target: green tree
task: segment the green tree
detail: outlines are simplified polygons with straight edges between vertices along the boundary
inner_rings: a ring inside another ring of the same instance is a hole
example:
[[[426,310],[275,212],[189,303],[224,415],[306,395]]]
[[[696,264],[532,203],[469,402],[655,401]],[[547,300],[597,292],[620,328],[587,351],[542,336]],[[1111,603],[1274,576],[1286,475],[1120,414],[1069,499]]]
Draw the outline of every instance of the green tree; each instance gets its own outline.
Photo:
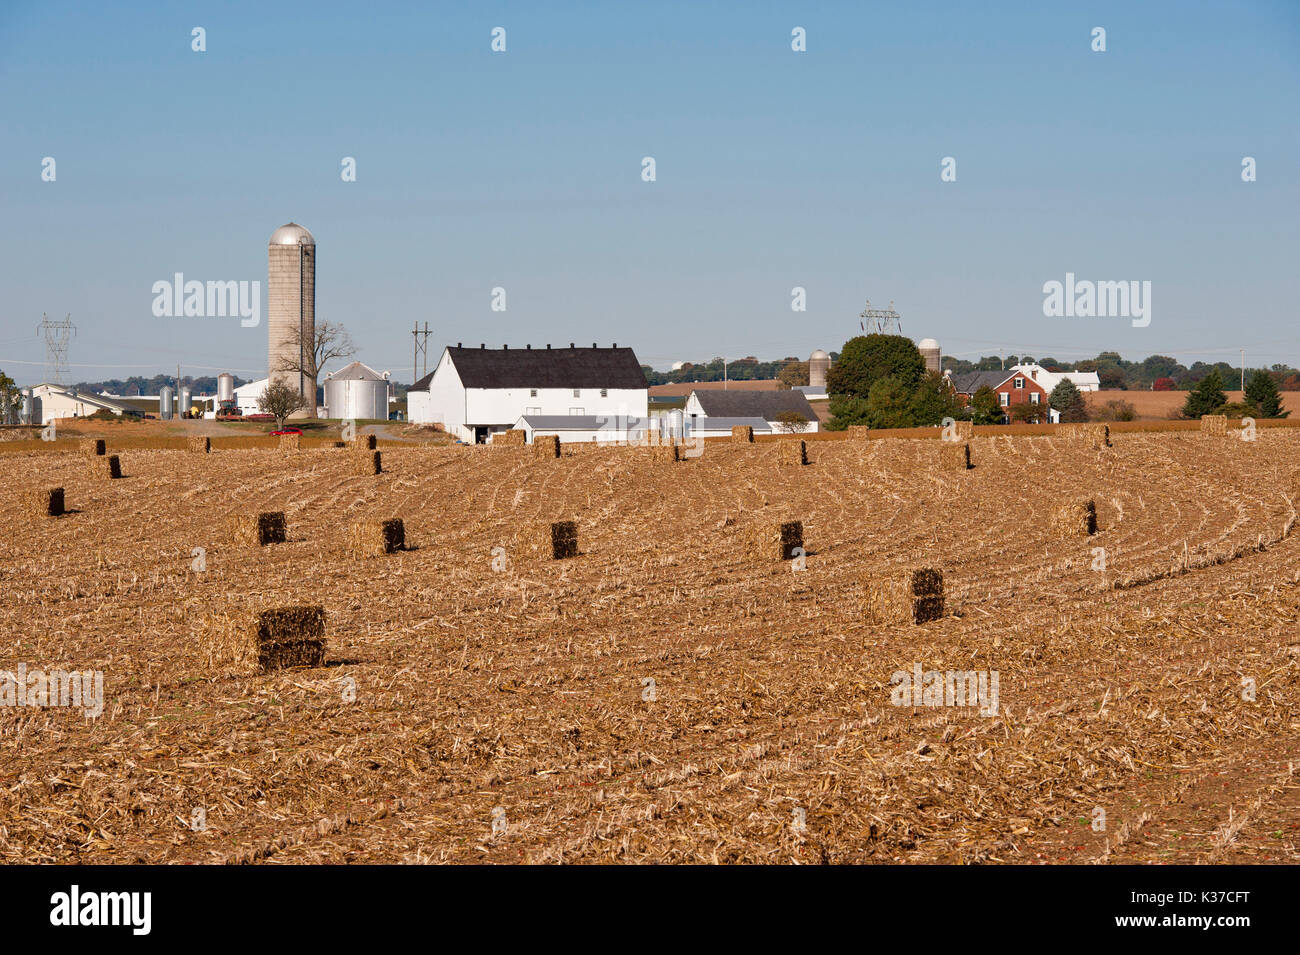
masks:
[[[1227,401],[1223,388],[1223,381],[1219,371],[1215,369],[1204,376],[1189,393],[1182,411],[1183,416],[1187,418],[1198,418],[1203,415],[1219,413]]]
[[[855,337],[846,342],[838,359],[827,374],[827,390],[832,395],[844,395],[862,398],[868,397],[874,384],[882,379],[891,378],[906,392],[910,392],[925,374],[925,362],[912,340],[903,336],[873,334]]]
[[[1264,418],[1285,418],[1290,413],[1282,411],[1282,402],[1276,382],[1270,372],[1258,370],[1251,375],[1245,390],[1245,403],[1254,415]]]
[[[877,380],[872,386],[867,399],[867,424],[872,428],[878,429],[891,428],[904,428],[912,426],[913,422],[910,404],[912,393],[904,384],[891,376]]]
[[[257,399],[258,408],[262,413],[274,415],[278,429],[283,429],[286,421],[291,415],[307,406],[307,400],[296,388],[278,380],[272,380]]]
[[[0,424],[11,424],[16,423],[21,408],[22,394],[15,381],[0,370]]]
[[[809,367],[807,361],[794,361],[784,365],[777,375],[778,379],[790,388],[809,385]]]
[[[970,408],[972,422],[977,425],[997,424],[1002,422],[1005,412],[1001,406],[996,392],[989,385],[981,385],[976,391],[972,397]]]
[[[963,416],[963,409],[953,393],[947,379],[937,373],[932,372],[925,376],[913,392],[909,404],[909,411],[913,426],[928,426],[941,424],[945,418],[958,418]]]
[[[1049,397],[1049,406],[1059,413],[1061,422],[1067,422],[1074,423],[1088,421],[1088,413],[1084,397],[1077,387],[1070,379],[1066,378],[1061,381],[1052,391]]]
[[[833,395],[829,401],[829,409],[832,416],[825,426],[827,430],[834,431],[844,430],[851,425],[862,425],[868,423],[867,399],[845,395]]]
[[[776,430],[786,433],[799,433],[808,429],[810,423],[808,418],[798,411],[788,410],[780,412],[776,417]]]

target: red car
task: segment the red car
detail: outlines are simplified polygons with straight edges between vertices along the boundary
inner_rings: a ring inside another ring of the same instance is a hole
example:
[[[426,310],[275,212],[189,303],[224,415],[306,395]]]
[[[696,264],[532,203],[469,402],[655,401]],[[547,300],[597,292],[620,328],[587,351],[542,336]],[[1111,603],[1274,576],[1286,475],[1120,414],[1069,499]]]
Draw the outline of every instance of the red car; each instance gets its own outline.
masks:
[[[274,436],[279,435],[300,435],[303,433],[301,429],[291,427],[281,430],[277,430],[270,433]]]

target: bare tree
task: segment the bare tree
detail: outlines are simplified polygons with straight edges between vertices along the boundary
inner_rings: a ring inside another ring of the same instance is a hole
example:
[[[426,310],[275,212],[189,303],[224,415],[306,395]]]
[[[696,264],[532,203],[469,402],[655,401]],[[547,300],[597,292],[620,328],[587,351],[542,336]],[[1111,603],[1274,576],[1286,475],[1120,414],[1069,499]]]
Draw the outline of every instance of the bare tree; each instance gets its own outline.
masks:
[[[777,429],[785,433],[799,433],[805,431],[810,423],[809,419],[798,411],[788,410],[779,413],[776,417]]]
[[[281,358],[273,370],[273,374],[300,376],[306,382],[312,383],[307,405],[314,414],[318,393],[318,379],[320,371],[328,362],[338,359],[350,358],[357,350],[343,325],[319,320],[314,326],[314,334],[305,341],[301,329],[296,329],[290,334],[289,343],[297,354]]]
[[[281,381],[272,380],[258,397],[257,402],[259,410],[263,413],[273,415],[277,422],[277,429],[283,429],[288,418],[297,411],[307,406],[307,399],[296,388]]]

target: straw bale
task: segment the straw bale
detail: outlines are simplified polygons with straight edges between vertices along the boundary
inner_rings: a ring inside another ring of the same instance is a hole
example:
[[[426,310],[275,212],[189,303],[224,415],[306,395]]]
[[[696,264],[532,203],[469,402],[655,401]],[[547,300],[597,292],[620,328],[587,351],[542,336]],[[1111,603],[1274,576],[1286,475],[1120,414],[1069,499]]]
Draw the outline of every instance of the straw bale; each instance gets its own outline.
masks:
[[[301,434],[283,434],[279,436],[279,450],[299,450]]]
[[[525,445],[527,434],[523,429],[513,429],[513,428],[497,434],[493,437],[493,444],[496,445],[516,447]]]
[[[90,456],[101,456],[106,454],[106,443],[104,439],[95,439],[87,438],[80,441],[80,450],[83,455]]]
[[[1062,431],[1067,438],[1082,442],[1095,449],[1111,446],[1109,438],[1109,425],[1104,423],[1084,423],[1082,424],[1071,424],[1062,426]]]
[[[919,568],[910,570],[892,572],[869,579],[866,584],[866,616],[870,622],[880,624],[923,623],[943,617],[944,604],[942,571],[934,568]]]
[[[210,438],[205,436],[189,436],[187,442],[187,448],[189,452],[205,453],[209,453],[211,449],[211,445]]]
[[[539,525],[525,534],[524,539],[520,541],[523,551],[527,554],[544,560],[553,559],[557,560],[579,556],[578,543],[577,522],[570,520]]]
[[[864,441],[869,439],[870,427],[863,425],[849,425],[847,431],[849,440],[853,440]]]
[[[58,516],[65,513],[64,487],[43,488],[28,492],[25,510],[37,517],[45,517]]]
[[[360,450],[353,455],[353,469],[358,474],[368,476],[382,474],[382,452]]]
[[[560,438],[556,435],[550,435],[538,436],[534,435],[533,452],[535,456],[547,459],[552,459],[561,457],[560,446]]]
[[[659,462],[672,463],[681,460],[680,449],[678,445],[672,444],[662,444],[660,445],[653,445],[646,449],[645,452],[651,461]]]
[[[209,662],[224,665],[245,673],[255,673],[287,667],[318,666],[323,665],[325,653],[325,612],[322,606],[288,606],[251,612],[233,617],[217,617],[209,620],[205,630]]]
[[[779,452],[778,459],[780,464],[798,466],[807,465],[806,442],[802,440],[780,440],[779,445]]]
[[[90,475],[97,479],[116,479],[122,476],[120,460],[118,455],[110,455],[106,456],[87,456],[87,465]]]
[[[404,522],[399,518],[391,518],[386,520],[354,522],[350,525],[350,546],[354,556],[371,556],[388,554],[403,549],[405,545]]]
[[[752,526],[744,539],[751,554],[761,560],[789,560],[795,557],[794,548],[803,548],[803,526],[801,520],[792,520],[777,522],[766,522]]]
[[[377,440],[374,434],[356,435],[350,443],[350,447],[354,450],[363,451],[374,451],[377,447]]]
[[[953,442],[940,440],[939,461],[941,470],[958,470],[963,471],[971,468],[970,444],[966,442]]]
[[[1056,536],[1081,535],[1085,536],[1095,534],[1097,529],[1095,502],[1090,500],[1068,502],[1060,505],[1054,511],[1051,522],[1051,528]]]
[[[1202,415],[1200,419],[1200,430],[1211,435],[1226,435],[1227,431],[1227,415]]]
[[[732,443],[754,443],[753,428],[750,426],[733,426],[731,430],[731,439]]]
[[[973,436],[973,422],[968,420],[953,421],[952,428],[958,440],[970,440]]]
[[[235,519],[233,535],[236,543],[243,546],[260,546],[272,543],[283,543],[286,539],[286,520],[283,512],[260,512],[262,513],[238,515]]]

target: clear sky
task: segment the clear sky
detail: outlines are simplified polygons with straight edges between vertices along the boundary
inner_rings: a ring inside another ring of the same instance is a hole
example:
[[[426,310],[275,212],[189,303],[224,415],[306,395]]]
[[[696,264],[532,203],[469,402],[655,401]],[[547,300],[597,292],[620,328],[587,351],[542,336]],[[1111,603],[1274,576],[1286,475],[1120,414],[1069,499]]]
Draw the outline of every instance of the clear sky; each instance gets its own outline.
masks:
[[[0,367],[24,384],[43,379],[40,314],[73,317],[72,381],[162,372],[266,374],[266,324],[244,329],[236,318],[155,318],[151,285],[178,272],[194,280],[266,280],[267,237],[290,219],[310,228],[318,241],[317,317],[346,325],[364,362],[410,381],[413,322],[429,322],[431,358],[446,342],[630,344],[646,364],[750,355],[766,359],[837,348],[856,331],[863,302],[896,303],[906,333],[963,358],[1002,352],[1075,359],[1111,348],[1134,360],[1155,352],[1211,360],[1300,363],[1300,136],[1300,2],[1214,2],[584,3],[72,3],[2,0],[0,21]],[[1151,324],[1140,329],[1124,318],[1044,318],[1044,282],[1077,278],[1152,282]],[[807,312],[791,312],[792,287],[807,288]],[[1244,156],[1256,158],[1257,182],[1241,181]],[[956,182],[940,181],[943,157],[956,159]],[[807,52],[791,51],[792,28],[805,28]],[[506,28],[506,53],[490,50],[495,26]],[[356,182],[341,180],[342,158],[356,158]],[[507,311],[490,309],[495,286],[506,288]],[[191,50],[193,27],[206,30],[206,53]],[[641,180],[644,156],[656,159],[656,182]],[[43,158],[55,158],[56,181],[42,181]],[[1096,26],[1106,29],[1106,52],[1091,49]]]

